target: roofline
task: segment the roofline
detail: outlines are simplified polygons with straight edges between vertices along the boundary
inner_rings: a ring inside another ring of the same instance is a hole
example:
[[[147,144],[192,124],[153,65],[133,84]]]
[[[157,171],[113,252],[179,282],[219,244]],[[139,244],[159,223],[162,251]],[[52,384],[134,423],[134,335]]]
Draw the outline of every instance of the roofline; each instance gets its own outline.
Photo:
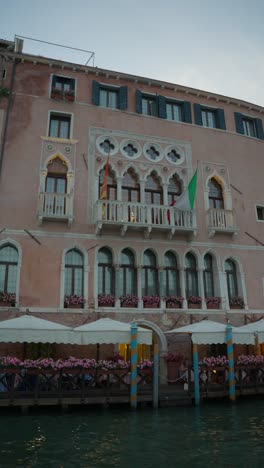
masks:
[[[108,78],[123,79],[140,84],[151,86],[151,85],[177,92],[178,91],[186,94],[204,98],[208,100],[211,99],[217,102],[224,102],[228,104],[234,104],[239,107],[243,107],[249,110],[255,111],[260,113],[264,113],[264,107],[240,99],[217,94],[209,91],[202,90],[168,82],[140,76],[136,75],[133,75],[122,72],[95,67],[88,66],[42,56],[23,53],[18,53],[7,50],[0,47],[0,54],[6,55],[13,60],[18,59],[24,62],[31,62],[34,64],[47,64],[50,66],[56,66],[64,68],[72,69],[75,71],[82,71],[88,74],[93,74],[96,76],[104,76]],[[7,43],[14,44],[10,41],[4,41]]]

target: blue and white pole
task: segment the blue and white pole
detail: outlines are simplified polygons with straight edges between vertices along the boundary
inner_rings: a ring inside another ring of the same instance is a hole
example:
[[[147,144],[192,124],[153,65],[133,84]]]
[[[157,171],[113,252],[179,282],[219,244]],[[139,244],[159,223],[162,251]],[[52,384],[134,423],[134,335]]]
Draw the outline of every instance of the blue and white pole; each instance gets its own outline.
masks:
[[[130,407],[136,409],[137,407],[137,339],[138,329],[137,324],[133,322],[131,325],[131,370],[130,391]]]
[[[193,346],[193,358],[194,378],[194,393],[195,405],[199,405],[200,403],[200,397],[199,378],[199,371],[198,352],[198,348],[197,344],[194,343]]]
[[[234,362],[233,344],[232,333],[232,326],[228,323],[226,327],[226,341],[227,347],[228,369],[228,373],[229,393],[229,397],[230,401],[235,401],[236,397],[235,386]]]

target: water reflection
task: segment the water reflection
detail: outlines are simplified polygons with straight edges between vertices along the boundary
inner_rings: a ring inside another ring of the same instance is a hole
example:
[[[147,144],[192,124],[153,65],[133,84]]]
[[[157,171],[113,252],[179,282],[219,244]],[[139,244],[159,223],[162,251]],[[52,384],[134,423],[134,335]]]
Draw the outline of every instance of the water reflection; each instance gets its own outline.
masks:
[[[263,412],[264,401],[244,401],[235,405],[223,404],[203,405],[199,408],[171,408],[154,411],[150,409],[139,409],[136,413],[123,409],[96,410],[88,409],[84,411],[65,414],[50,412],[25,416],[19,415],[2,416],[0,431],[0,468],[11,467],[69,468],[73,467],[94,468],[114,467],[123,468],[198,467],[223,467],[227,468],[262,467],[264,452],[263,444],[264,436]]]

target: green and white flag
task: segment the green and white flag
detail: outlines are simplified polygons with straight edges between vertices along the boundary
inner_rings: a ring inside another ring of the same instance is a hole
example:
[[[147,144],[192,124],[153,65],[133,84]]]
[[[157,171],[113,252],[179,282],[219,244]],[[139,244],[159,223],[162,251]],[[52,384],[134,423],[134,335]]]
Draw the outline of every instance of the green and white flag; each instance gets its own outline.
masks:
[[[186,210],[192,210],[194,207],[195,199],[196,195],[197,179],[197,168],[196,170],[188,185],[186,189],[180,196],[176,201],[175,208],[188,211]]]

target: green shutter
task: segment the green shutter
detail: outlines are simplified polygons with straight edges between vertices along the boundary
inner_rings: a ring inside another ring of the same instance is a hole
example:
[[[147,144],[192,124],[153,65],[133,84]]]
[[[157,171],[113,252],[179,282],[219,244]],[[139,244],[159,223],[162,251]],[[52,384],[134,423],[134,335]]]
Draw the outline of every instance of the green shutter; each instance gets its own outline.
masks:
[[[237,133],[244,134],[243,122],[242,115],[243,114],[235,112],[234,114],[236,127],[236,131]]]
[[[192,123],[191,107],[190,102],[186,101],[184,101],[183,104],[183,121],[187,123]]]
[[[255,120],[257,135],[258,138],[264,140],[263,124],[261,119],[256,118]]]
[[[72,91],[73,90],[75,93],[75,79],[71,79],[70,82],[70,86]]]
[[[142,114],[142,94],[140,90],[136,90],[136,112],[140,114]]]
[[[100,90],[100,83],[95,80],[93,80],[92,85],[92,104],[99,106]]]
[[[127,86],[121,86],[119,90],[119,109],[122,110],[126,110],[128,106],[128,90]]]
[[[224,130],[226,130],[225,118],[224,111],[223,109],[217,109],[217,128]]]
[[[202,125],[202,120],[201,105],[196,103],[194,104],[194,108],[195,124],[198,125]]]
[[[164,96],[158,95],[158,116],[161,118],[165,119],[167,118],[166,107],[166,100]]]
[[[56,75],[53,75],[52,78],[52,88],[55,88],[56,82]]]

